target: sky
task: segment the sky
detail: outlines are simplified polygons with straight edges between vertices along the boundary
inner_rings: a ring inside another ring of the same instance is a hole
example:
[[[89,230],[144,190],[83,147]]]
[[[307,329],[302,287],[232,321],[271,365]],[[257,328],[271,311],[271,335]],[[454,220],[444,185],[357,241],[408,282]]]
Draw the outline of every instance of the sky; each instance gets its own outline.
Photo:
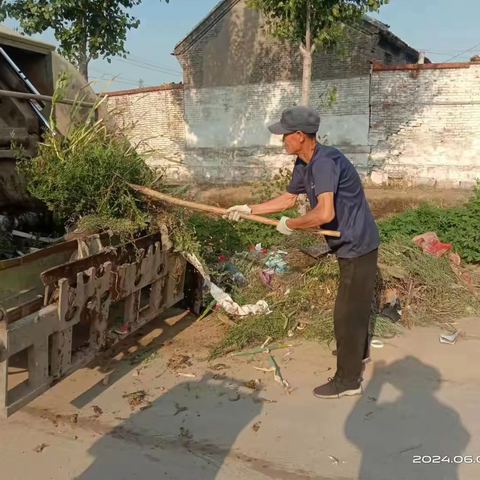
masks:
[[[131,13],[141,21],[138,29],[129,31],[126,47],[129,52],[127,59],[113,58],[110,64],[105,60],[100,59],[90,62],[90,77],[97,80],[96,90],[119,90],[132,89],[140,86],[153,86],[171,82],[180,82],[182,78],[181,68],[175,58],[171,54],[177,42],[187,34],[218,2],[217,0],[170,0],[169,4],[159,0],[144,0],[141,5],[133,9]],[[451,0],[390,0],[389,4],[382,7],[379,14],[374,16],[391,27],[391,31],[413,47],[420,50],[425,50],[428,58],[435,62],[458,61],[467,61],[475,53],[480,55],[480,32],[478,25],[480,14],[480,2],[476,0],[457,0],[453,5]],[[45,41],[56,44],[52,31],[36,36]],[[15,22],[7,20],[4,25],[15,28]]]

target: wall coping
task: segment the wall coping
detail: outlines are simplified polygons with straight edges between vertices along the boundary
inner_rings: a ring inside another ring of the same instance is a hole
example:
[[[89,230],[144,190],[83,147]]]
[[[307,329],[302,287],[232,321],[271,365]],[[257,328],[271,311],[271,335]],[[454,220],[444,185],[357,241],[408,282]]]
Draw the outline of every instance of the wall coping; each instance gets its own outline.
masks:
[[[405,70],[409,70],[450,69],[459,69],[463,68],[467,69],[472,65],[480,64],[480,63],[476,62],[448,63],[437,63],[415,64],[385,64],[372,60],[373,71],[386,71]]]
[[[175,84],[170,84],[150,87],[140,88],[127,90],[123,90],[110,92],[105,92],[105,96],[111,97],[147,93],[152,92],[172,90],[183,90],[184,86],[183,83],[173,83]]]

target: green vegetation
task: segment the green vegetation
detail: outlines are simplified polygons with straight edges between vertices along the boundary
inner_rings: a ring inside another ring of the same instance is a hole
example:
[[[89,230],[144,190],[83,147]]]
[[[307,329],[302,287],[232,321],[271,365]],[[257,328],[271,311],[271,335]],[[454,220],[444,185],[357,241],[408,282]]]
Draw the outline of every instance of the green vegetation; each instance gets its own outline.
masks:
[[[45,202],[58,218],[69,223],[82,223],[86,227],[109,229],[123,233],[146,229],[149,217],[145,212],[145,202],[141,195],[129,189],[128,182],[144,185],[150,185],[153,179],[153,173],[142,158],[129,144],[126,139],[108,131],[100,120],[92,124],[85,123],[71,126],[65,137],[48,132],[40,146],[38,156],[21,162],[19,168],[28,181],[27,188],[33,196]]]
[[[301,105],[308,105],[310,97],[312,58],[315,49],[320,52],[331,51],[337,46],[347,34],[346,26],[355,24],[364,14],[373,11],[378,11],[382,5],[390,0],[290,0],[286,1],[270,0],[248,0],[247,5],[263,12],[266,32],[277,38],[288,41],[299,48],[304,60],[304,69]]]
[[[144,157],[127,140],[128,131],[115,131],[107,128],[103,120],[94,121],[94,108],[83,122],[73,120],[80,117],[78,103],[72,108],[70,125],[64,137],[51,132],[46,133],[35,158],[22,159],[22,151],[17,152],[19,156],[18,169],[26,177],[28,191],[35,197],[45,202],[61,226],[73,226],[90,231],[110,231],[124,241],[159,229],[161,224],[166,225],[178,250],[185,250],[199,255],[198,243],[187,226],[179,209],[166,205],[160,206],[148,202],[144,196],[128,187],[128,182],[158,189],[164,187],[154,180],[154,173],[146,163]],[[62,75],[58,82],[53,104],[63,96],[67,85],[68,75]],[[55,127],[55,120],[52,116],[50,123]]]
[[[379,222],[379,226],[382,242],[387,243],[399,236],[412,237],[430,231],[436,232],[442,241],[452,244],[454,250],[458,252],[463,260],[467,262],[480,262],[480,190],[477,186],[473,195],[465,205],[453,208],[445,209],[427,204],[422,205],[415,209],[410,209],[401,214],[396,215],[388,219]]]
[[[231,257],[235,253],[246,251],[252,246],[261,243],[263,248],[270,248],[274,246],[285,246],[289,239],[282,235],[273,226],[267,226],[250,221],[246,221],[238,223],[233,223],[227,220],[222,220],[217,217],[198,214],[193,214],[188,218],[187,225],[195,235],[199,243],[202,256],[207,262],[213,262],[217,261],[219,256]],[[298,212],[293,209],[281,213],[268,216],[278,220],[284,215],[294,218],[298,216]],[[311,240],[308,235],[301,239],[305,244]]]

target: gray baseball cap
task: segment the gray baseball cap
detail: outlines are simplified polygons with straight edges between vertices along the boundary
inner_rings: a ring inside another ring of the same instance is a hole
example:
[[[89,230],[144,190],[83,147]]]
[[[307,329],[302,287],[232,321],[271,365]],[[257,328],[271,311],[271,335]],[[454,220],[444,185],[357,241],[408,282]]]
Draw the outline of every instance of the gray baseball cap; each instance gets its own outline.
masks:
[[[278,135],[283,135],[299,131],[308,134],[314,134],[319,130],[320,120],[319,112],[311,108],[303,106],[296,106],[284,110],[280,121],[268,127],[271,133]]]

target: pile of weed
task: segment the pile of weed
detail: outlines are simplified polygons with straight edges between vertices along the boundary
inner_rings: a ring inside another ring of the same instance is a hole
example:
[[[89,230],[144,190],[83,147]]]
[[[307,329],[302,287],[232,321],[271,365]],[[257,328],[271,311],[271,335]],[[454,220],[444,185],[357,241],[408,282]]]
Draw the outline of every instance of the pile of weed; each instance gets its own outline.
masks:
[[[129,142],[125,131],[117,131],[107,128],[105,119],[95,120],[95,112],[105,98],[99,99],[87,114],[78,101],[72,108],[69,125],[64,137],[57,132],[53,112],[50,121],[52,130],[45,132],[36,157],[24,159],[20,149],[18,167],[20,172],[26,179],[29,193],[46,204],[53,212],[58,222],[68,225],[77,225],[84,229],[109,230],[121,236],[133,235],[147,229],[152,222],[143,196],[129,188],[128,183],[151,186],[154,179],[154,173],[146,163],[144,158]],[[53,98],[53,107],[65,94],[68,83],[68,74],[62,74],[59,78]]]
[[[463,206],[445,209],[428,204],[424,204],[415,209],[410,209],[401,214],[396,215],[386,220],[378,222],[379,229],[383,243],[387,243],[396,237],[401,236],[411,237],[431,231],[435,232],[443,242],[451,243],[453,247],[466,262],[480,262],[480,190],[477,186],[468,202]]]
[[[214,346],[211,356],[217,356],[232,350],[240,350],[250,346],[255,346],[264,342],[267,337],[271,337],[274,342],[287,336],[288,330],[294,330],[296,337],[303,336],[310,339],[329,342],[333,339],[333,319],[332,315],[339,275],[337,263],[331,256],[313,267],[302,273],[294,270],[283,275],[276,275],[272,281],[275,291],[271,291],[264,285],[259,276],[258,269],[253,269],[247,276],[249,283],[245,287],[235,289],[232,293],[233,299],[240,304],[255,303],[259,300],[266,300],[270,307],[271,313],[267,315],[255,316],[240,320],[237,326],[229,328],[221,342]],[[307,328],[302,332],[295,331],[296,326],[303,321],[308,323]]]
[[[407,274],[403,279],[385,276],[382,280],[384,288],[395,288],[399,292],[403,305],[402,311],[405,323],[409,325],[418,324],[441,324],[460,317],[471,315],[479,311],[479,305],[476,298],[468,287],[458,282],[457,277],[452,269],[448,258],[444,257],[438,258],[426,254],[418,247],[412,243],[410,237],[397,237],[389,242],[382,245],[380,249],[380,263],[402,268]]]
[[[252,270],[248,276],[249,284],[233,292],[232,296],[239,304],[254,303],[262,299],[266,300],[272,310],[272,314],[238,320],[238,325],[230,327],[221,342],[214,346],[212,355],[217,356],[227,351],[238,350],[261,344],[269,335],[276,341],[286,337],[288,330],[293,329],[298,321],[308,324],[302,332],[296,331],[295,336],[328,343],[334,339],[333,324],[333,312],[339,281],[338,263],[333,256],[328,256],[302,273],[294,271],[283,275],[276,275],[272,281],[275,290],[271,292],[259,279],[258,269]],[[394,277],[380,269],[377,276],[375,297],[372,305],[371,334],[380,337],[391,337],[400,332],[401,327],[379,315],[386,289],[393,288],[398,292],[402,305],[402,323],[408,327],[418,324],[442,324],[457,318],[474,314],[480,311],[478,300],[466,286],[460,284],[447,259],[427,255],[407,237],[398,237],[380,247],[380,265],[397,267]],[[404,273],[404,278],[398,278],[399,271]]]
[[[108,131],[101,120],[93,123],[71,124],[64,138],[50,131],[46,133],[37,156],[20,162],[20,170],[27,180],[27,188],[31,195],[45,202],[49,209],[55,212],[56,217],[66,223],[77,224],[89,228],[111,229],[115,233],[130,233],[147,228],[149,219],[142,196],[129,188],[127,182],[149,186],[153,180],[153,173],[141,155],[133,149],[124,137]]]

